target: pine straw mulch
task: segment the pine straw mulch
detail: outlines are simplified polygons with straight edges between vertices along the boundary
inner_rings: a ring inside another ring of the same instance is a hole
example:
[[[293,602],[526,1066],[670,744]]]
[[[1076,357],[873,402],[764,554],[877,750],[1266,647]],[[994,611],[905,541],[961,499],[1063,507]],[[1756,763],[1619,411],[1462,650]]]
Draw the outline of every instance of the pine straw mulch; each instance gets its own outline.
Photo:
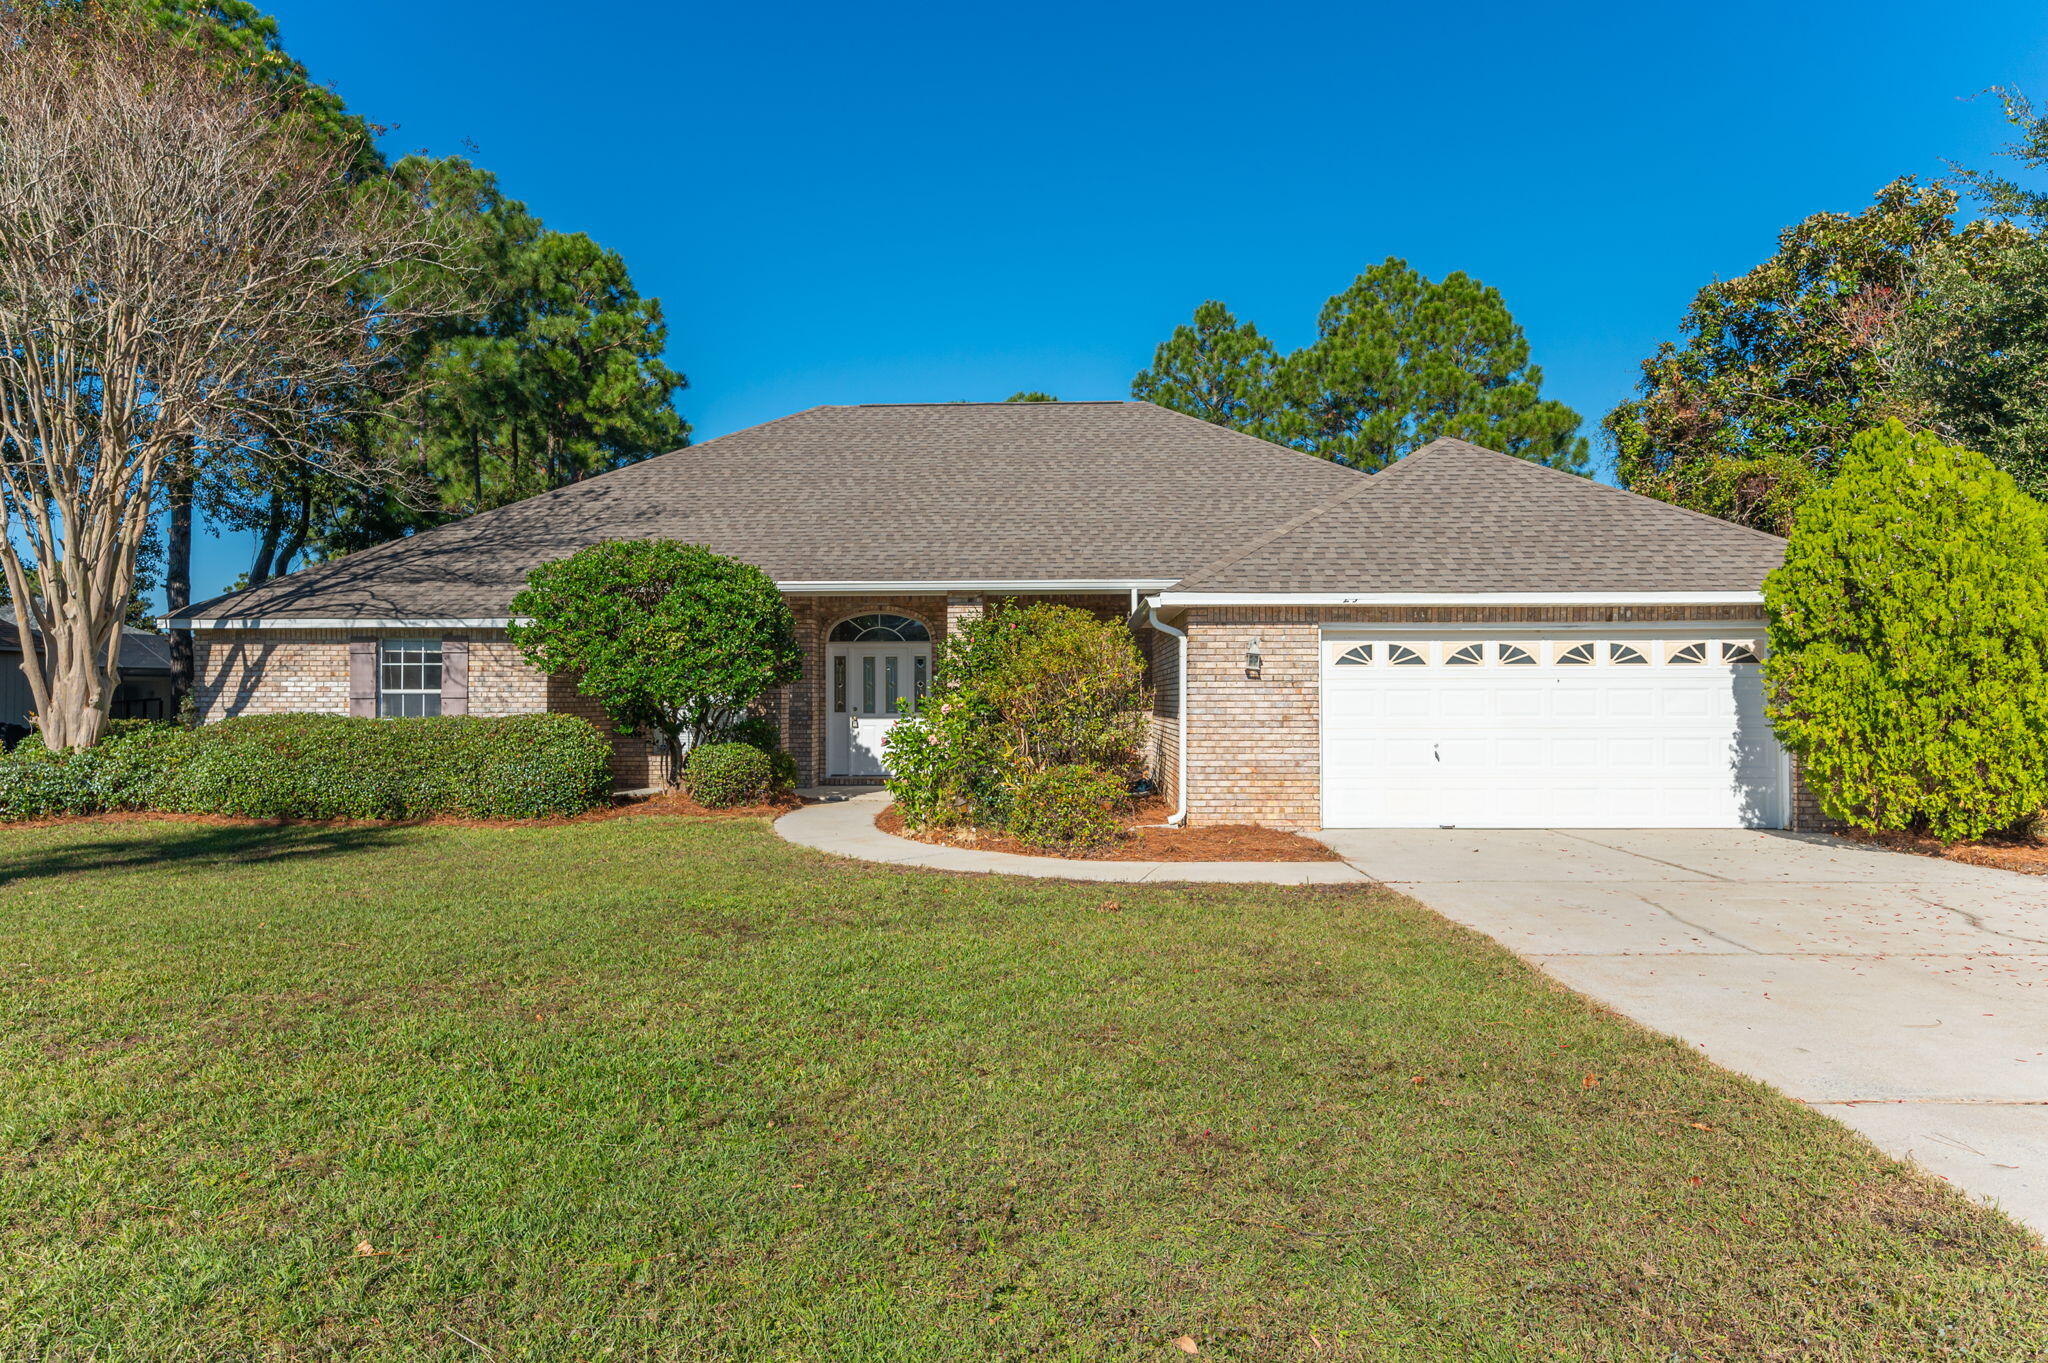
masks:
[[[1938,858],[2007,870],[2022,874],[2048,876],[2048,844],[2017,838],[1988,838],[1972,842],[1946,843],[1926,834],[1887,831],[1845,830],[1842,836],[1888,850]]]
[[[1076,860],[1186,862],[1228,861],[1251,862],[1303,862],[1340,860],[1327,845],[1295,833],[1252,825],[1200,825],[1189,828],[1168,828],[1160,826],[1174,808],[1156,797],[1136,804],[1126,815],[1124,836],[1116,842],[1094,851],[1066,856],[1022,843],[1006,835],[986,830],[908,830],[893,803],[876,816],[876,827],[882,832],[938,846]]]
[[[626,798],[573,815],[526,818],[476,818],[452,815],[434,815],[411,819],[274,819],[223,815],[125,810],[0,823],[0,830],[41,828],[90,823],[174,822],[233,827],[402,827],[545,828],[648,815],[694,818],[775,818],[805,803],[792,792],[764,804],[718,808],[703,806],[678,789],[647,797]]]

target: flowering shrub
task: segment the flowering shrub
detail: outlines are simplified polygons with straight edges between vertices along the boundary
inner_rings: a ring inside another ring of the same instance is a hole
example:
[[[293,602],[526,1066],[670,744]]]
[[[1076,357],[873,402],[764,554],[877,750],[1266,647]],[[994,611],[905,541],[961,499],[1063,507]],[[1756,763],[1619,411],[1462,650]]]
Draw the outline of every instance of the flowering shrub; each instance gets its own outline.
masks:
[[[895,726],[887,743],[891,791],[906,825],[914,828],[971,825],[1016,831],[1011,824],[1020,791],[1052,790],[1038,779],[1055,769],[1073,769],[1055,783],[1063,808],[1091,801],[1113,831],[1112,805],[1141,767],[1146,705],[1142,660],[1128,627],[1071,607],[1043,604],[1020,607],[995,606],[981,619],[968,621],[937,650],[932,688],[918,715]],[[1081,781],[1079,771],[1093,773],[1093,782]]]

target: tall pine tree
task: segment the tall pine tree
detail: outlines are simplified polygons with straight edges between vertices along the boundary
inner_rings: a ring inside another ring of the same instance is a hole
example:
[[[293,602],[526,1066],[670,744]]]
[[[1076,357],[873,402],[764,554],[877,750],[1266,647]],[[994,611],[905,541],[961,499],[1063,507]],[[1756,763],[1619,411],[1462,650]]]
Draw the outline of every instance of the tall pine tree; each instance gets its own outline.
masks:
[[[1280,375],[1284,401],[1283,432],[1297,447],[1368,470],[1378,470],[1410,450],[1440,436],[1459,438],[1558,468],[1584,472],[1589,442],[1577,434],[1581,417],[1563,404],[1540,397],[1541,370],[1530,362],[1529,344],[1498,291],[1458,271],[1434,283],[1403,261],[1390,257],[1326,303],[1319,318],[1317,341],[1289,357]]]
[[[1264,436],[1273,436],[1280,401],[1275,382],[1279,357],[1272,343],[1249,322],[1240,323],[1224,303],[1209,299],[1196,308],[1191,323],[1177,326],[1171,336],[1156,349],[1152,365],[1133,380],[1132,395],[1222,426]]]
[[[1285,357],[1249,322],[1239,322],[1221,302],[1208,301],[1156,351],[1153,364],[1133,381],[1133,396],[1372,472],[1423,443],[1449,435],[1562,469],[1583,473],[1589,455],[1577,412],[1540,394],[1542,371],[1530,362],[1528,342],[1498,292],[1459,272],[1434,283],[1399,259],[1388,258],[1323,305],[1315,342]]]

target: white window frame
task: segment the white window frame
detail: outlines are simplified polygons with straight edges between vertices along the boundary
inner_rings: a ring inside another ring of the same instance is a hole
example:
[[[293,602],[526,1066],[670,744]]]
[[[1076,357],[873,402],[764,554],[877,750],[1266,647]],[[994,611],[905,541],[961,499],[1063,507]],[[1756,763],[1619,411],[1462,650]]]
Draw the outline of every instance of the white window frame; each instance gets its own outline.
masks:
[[[443,639],[388,638],[378,640],[377,663],[377,716],[383,718],[440,716],[442,709],[442,687],[445,680],[445,659]],[[422,673],[420,686],[387,686],[387,668],[400,668],[399,681],[406,681],[403,668],[419,667]],[[433,678],[433,686],[424,685],[428,674]],[[394,651],[402,655],[394,661],[389,657]],[[406,699],[417,697],[416,708]],[[418,658],[406,658],[404,654],[418,654]]]

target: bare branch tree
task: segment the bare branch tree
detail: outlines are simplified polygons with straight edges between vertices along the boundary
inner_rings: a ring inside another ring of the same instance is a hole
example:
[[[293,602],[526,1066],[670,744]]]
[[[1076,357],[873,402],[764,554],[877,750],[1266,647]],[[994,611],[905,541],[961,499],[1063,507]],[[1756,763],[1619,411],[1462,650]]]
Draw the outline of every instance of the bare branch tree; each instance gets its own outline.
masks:
[[[0,1],[0,564],[29,641],[23,660],[45,742],[56,749],[90,746],[102,731],[115,686],[120,627],[161,479],[190,445],[239,444],[257,432],[270,450],[289,450],[308,429],[334,419],[338,396],[372,392],[396,336],[435,309],[427,297],[439,252],[426,211],[387,178],[360,176],[361,158],[287,90],[235,73],[112,6],[57,7]]]

